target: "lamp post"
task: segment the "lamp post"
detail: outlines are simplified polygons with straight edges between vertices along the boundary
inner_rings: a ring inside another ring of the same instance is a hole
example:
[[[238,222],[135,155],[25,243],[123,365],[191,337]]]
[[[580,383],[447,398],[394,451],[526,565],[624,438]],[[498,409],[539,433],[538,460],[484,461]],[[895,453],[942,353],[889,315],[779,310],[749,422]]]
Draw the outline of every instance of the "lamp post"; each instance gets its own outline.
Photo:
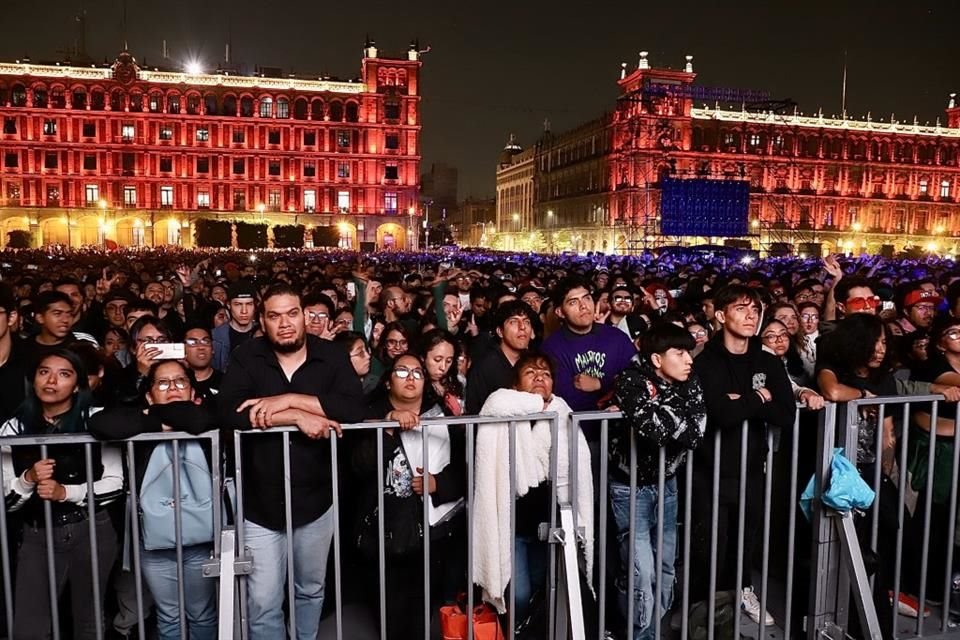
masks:
[[[553,231],[555,217],[554,215],[554,211],[551,209],[546,211],[548,233],[549,241],[550,253],[555,253],[554,243],[552,229]]]
[[[98,244],[101,248],[104,248],[105,241],[106,213],[107,203],[105,199],[100,199],[98,204],[101,212],[98,221]]]

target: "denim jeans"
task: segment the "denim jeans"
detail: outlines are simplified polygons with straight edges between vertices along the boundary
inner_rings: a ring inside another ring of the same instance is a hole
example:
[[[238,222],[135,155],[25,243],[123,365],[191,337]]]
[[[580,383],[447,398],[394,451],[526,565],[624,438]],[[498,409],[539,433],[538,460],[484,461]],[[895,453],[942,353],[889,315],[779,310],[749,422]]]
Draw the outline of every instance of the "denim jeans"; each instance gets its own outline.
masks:
[[[276,531],[265,528],[247,520],[244,525],[244,544],[247,553],[253,557],[253,571],[247,578],[247,596],[250,640],[275,640],[286,636],[282,608],[286,591],[287,548],[285,531]],[[295,602],[290,605],[295,608],[296,636],[297,640],[316,640],[324,598],[324,585],[330,548],[334,531],[333,512],[332,508],[318,519],[293,530],[293,554]]]
[[[620,574],[616,581],[619,607],[625,619],[627,615],[627,579],[626,575],[631,542],[634,549],[634,598],[633,640],[645,640],[654,638],[655,596],[659,586],[662,613],[666,613],[672,604],[675,575],[675,562],[677,538],[677,489],[675,477],[665,480],[664,497],[662,556],[660,562],[662,577],[662,585],[656,585],[657,510],[658,489],[656,485],[637,486],[635,496],[635,526],[632,543],[630,539],[630,486],[611,481],[609,485],[611,508],[616,527],[621,561]]]
[[[202,544],[183,547],[183,585],[186,620],[190,640],[214,640],[217,635],[218,623],[216,581],[202,576],[202,565],[210,560],[211,544]],[[176,549],[147,551],[141,547],[141,565],[144,579],[153,597],[156,607],[159,640],[177,640],[189,636],[185,631],[180,629]]]
[[[514,582],[512,586],[510,598],[507,602],[508,606],[515,601],[516,605],[515,619],[518,624],[522,622],[528,613],[530,600],[536,591],[545,585],[548,565],[548,554],[547,543],[534,538],[518,536],[515,540],[514,549]]]

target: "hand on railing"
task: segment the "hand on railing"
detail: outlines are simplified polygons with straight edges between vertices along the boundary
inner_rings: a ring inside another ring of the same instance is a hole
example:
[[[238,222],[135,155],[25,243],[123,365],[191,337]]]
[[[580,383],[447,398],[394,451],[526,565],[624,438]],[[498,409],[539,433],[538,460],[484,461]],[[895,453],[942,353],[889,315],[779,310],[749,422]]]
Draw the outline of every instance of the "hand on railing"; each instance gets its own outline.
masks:
[[[322,439],[329,438],[332,431],[336,432],[337,436],[342,436],[342,431],[339,423],[328,418],[307,412],[302,411],[298,411],[298,416],[296,420],[296,425],[301,432],[311,439]]]
[[[25,472],[24,479],[31,484],[37,484],[45,480],[52,479],[56,462],[54,459],[41,459]]]
[[[424,487],[423,478],[424,480],[423,469],[417,466],[416,471],[418,475],[413,478],[412,483],[412,489],[416,495],[424,495]],[[436,476],[432,474],[428,474],[425,476],[429,478],[429,488],[428,493],[433,495],[437,490],[437,485]]]
[[[947,402],[956,402],[960,401],[960,387],[933,383],[930,387],[930,392],[941,394]]]
[[[42,499],[59,502],[66,500],[66,487],[51,478],[42,480],[38,484],[36,490],[38,496]]]
[[[798,400],[807,408],[811,410],[818,410],[823,408],[825,404],[825,401],[823,397],[812,390],[806,389],[799,394]]]
[[[391,410],[386,416],[387,421],[395,421],[399,423],[401,429],[406,430],[412,429],[419,425],[420,419],[419,415],[416,412],[407,410]]]

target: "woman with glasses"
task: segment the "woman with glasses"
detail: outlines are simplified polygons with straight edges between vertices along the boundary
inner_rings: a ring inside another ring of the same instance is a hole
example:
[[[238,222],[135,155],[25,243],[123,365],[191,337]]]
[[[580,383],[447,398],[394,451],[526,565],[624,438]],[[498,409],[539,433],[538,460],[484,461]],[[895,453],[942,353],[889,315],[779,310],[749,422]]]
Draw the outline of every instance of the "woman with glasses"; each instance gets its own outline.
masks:
[[[374,386],[378,386],[379,381],[383,378],[385,372],[389,370],[396,358],[408,352],[412,345],[412,336],[404,324],[398,321],[386,324],[380,333],[379,342],[375,344],[371,341],[374,356],[371,366],[370,376],[372,377]]]
[[[155,345],[172,342],[172,334],[166,323],[153,315],[144,315],[136,320],[130,328],[130,343],[133,355],[133,359],[120,376],[120,385],[119,398],[122,403],[129,405],[135,405],[139,403],[141,386],[150,368],[156,361],[161,352]]]
[[[48,581],[45,506],[49,505],[52,515],[56,597],[61,597],[68,583],[71,590],[73,638],[88,640],[97,637],[92,598],[98,598],[102,613],[105,592],[111,567],[117,552],[117,536],[106,507],[123,495],[122,454],[116,446],[94,446],[91,452],[93,496],[88,496],[86,446],[50,443],[45,459],[37,446],[5,446],[1,449],[6,509],[19,512],[23,522],[22,539],[17,551],[13,638],[49,638],[51,630],[50,587]],[[26,397],[14,416],[0,427],[0,436],[32,436],[85,433],[91,415],[89,382],[80,357],[69,349],[57,349],[40,360],[29,376],[30,384]],[[93,593],[92,548],[96,549],[99,593]],[[92,498],[95,506],[94,524],[95,542],[91,540],[88,504]]]
[[[795,398],[799,402],[814,410],[822,408],[824,404],[824,399],[812,389],[799,384],[790,371],[789,358],[792,337],[786,324],[777,319],[769,319],[761,330],[760,336],[764,349],[781,359],[788,374]]]
[[[424,463],[424,427],[420,426],[421,419],[442,415],[442,410],[424,396],[429,373],[420,358],[411,354],[402,354],[393,362],[383,382],[386,392],[378,395],[369,408],[370,419],[398,422],[399,428],[373,429],[366,432],[356,446],[352,460],[362,496],[357,533],[358,549],[371,576],[371,584],[377,584],[379,564],[378,494],[382,489],[384,538],[387,640],[424,637],[423,567],[424,529],[429,529],[431,568],[431,611],[442,601],[450,601],[462,588],[465,560],[463,507],[466,481],[465,440],[462,427],[437,425],[426,429],[428,465]],[[372,609],[379,610],[379,590],[369,589]],[[429,524],[424,528],[423,499],[429,499]],[[382,468],[378,459],[378,439],[382,445]]]
[[[686,324],[686,329],[694,339],[695,343],[695,347],[691,352],[691,356],[695,358],[698,355],[703,351],[704,347],[710,338],[709,330],[705,324],[697,321],[691,321]]]
[[[209,541],[188,544],[183,540],[183,584],[178,583],[176,548],[147,548],[146,529],[152,526],[147,513],[141,513],[141,528],[140,553],[143,576],[156,604],[158,637],[162,640],[173,640],[188,637],[192,640],[213,640],[217,634],[216,583],[203,575],[203,565],[211,559],[213,533],[211,528]],[[104,410],[91,419],[90,432],[94,437],[104,440],[121,440],[145,433],[181,431],[197,435],[216,428],[214,413],[197,400],[193,385],[193,372],[183,362],[170,360],[153,363],[148,370],[145,380],[142,406]],[[137,444],[135,450],[135,477],[129,480],[137,485],[137,495],[144,499],[146,492],[145,479],[152,467],[172,455],[172,444],[154,441]],[[200,443],[180,441],[180,456],[187,456],[186,446],[202,447],[209,477],[210,453],[208,441]],[[183,589],[187,629],[181,629],[179,623],[179,588]],[[181,484],[186,483],[187,474],[181,471]],[[172,473],[174,467],[171,463],[164,471]],[[187,531],[187,520],[184,514],[183,532]],[[211,491],[215,498],[219,491]]]
[[[371,385],[376,385],[377,380],[371,380],[370,374],[372,359],[371,352],[362,335],[358,333],[347,331],[336,335],[334,343],[340,345],[347,350],[353,369],[362,382],[365,396],[374,390]]]
[[[814,380],[817,349],[817,341],[820,335],[819,328],[821,315],[819,306],[813,302],[804,302],[799,304],[798,311],[800,323],[798,334],[799,353],[804,371],[810,380]]]
[[[786,346],[786,352],[781,356],[786,363],[788,375],[795,384],[803,386],[813,386],[812,378],[806,374],[800,354],[801,343],[800,320],[797,308],[790,302],[778,302],[771,305],[767,310],[766,319],[776,319],[786,328],[789,335],[789,340]]]

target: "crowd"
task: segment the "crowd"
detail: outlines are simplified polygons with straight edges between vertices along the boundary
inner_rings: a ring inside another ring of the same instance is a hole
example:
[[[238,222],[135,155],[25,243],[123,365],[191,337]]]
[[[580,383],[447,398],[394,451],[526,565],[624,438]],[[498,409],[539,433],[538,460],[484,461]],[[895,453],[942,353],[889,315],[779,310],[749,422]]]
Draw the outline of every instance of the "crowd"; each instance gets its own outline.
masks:
[[[181,638],[176,545],[146,510],[176,469],[168,443],[142,443],[131,472],[116,441],[149,432],[222,430],[225,446],[235,430],[266,432],[244,436],[240,452],[226,445],[219,461],[203,443],[179,448],[192,470],[222,465],[230,487],[237,459],[242,462],[244,543],[255,564],[247,580],[248,625],[251,638],[284,637],[286,567],[294,567],[297,637],[316,639],[323,610],[334,527],[332,479],[338,476],[347,572],[345,594],[379,608],[379,544],[384,546],[388,637],[424,637],[423,538],[430,536],[431,607],[454,601],[466,587],[466,427],[429,428],[424,443],[422,418],[479,415],[504,420],[476,427],[473,574],[485,600],[502,613],[512,608],[520,637],[537,637],[549,555],[539,531],[556,503],[571,497],[585,534],[581,550],[587,584],[595,580],[594,564],[607,561],[619,616],[633,607],[633,639],[653,638],[657,593],[665,613],[673,606],[681,470],[693,448],[690,582],[693,601],[708,597],[711,537],[717,535],[717,590],[739,590],[744,611],[758,624],[774,624],[753,589],[753,570],[763,515],[763,480],[770,428],[789,430],[829,402],[888,395],[944,394],[938,415],[920,405],[907,417],[863,411],[856,464],[871,485],[878,465],[884,478],[898,481],[899,443],[910,429],[908,460],[915,490],[906,537],[922,535],[927,473],[934,474],[928,595],[953,571],[946,561],[952,451],[938,452],[936,468],[926,469],[928,434],[952,437],[960,384],[960,270],[950,261],[843,258],[730,261],[721,257],[551,256],[464,252],[441,254],[217,251],[82,252],[0,251],[0,436],[89,433],[103,442],[89,458],[81,445],[3,446],[2,472],[13,547],[15,638],[48,637],[50,625],[44,507],[51,504],[57,591],[71,593],[74,638],[96,638],[90,587],[96,571],[110,634],[126,638],[137,624],[135,580],[125,561],[132,540],[123,497],[133,488],[141,498],[141,557],[145,592],[160,638]],[[201,576],[213,545],[209,521],[184,528],[183,584],[190,639],[217,637],[215,583]],[[919,544],[907,544],[902,600],[891,604],[896,525],[879,527],[876,596],[878,607],[921,615],[913,595],[920,591]],[[565,434],[571,411],[621,410],[604,451],[598,425],[586,422],[571,444]],[[596,516],[600,500],[608,501],[617,559],[595,557]],[[287,559],[284,443],[270,428],[295,425],[288,450],[294,558]],[[739,476],[746,467],[742,568],[737,567]],[[562,425],[556,442],[548,421],[522,419],[541,412],[556,412]],[[342,430],[341,424],[391,420],[397,428]],[[95,502],[96,564],[91,563],[89,501]],[[718,514],[713,515],[714,456],[720,456]],[[340,468],[330,466],[331,437],[339,438]],[[510,468],[508,424],[515,430],[515,469]],[[740,454],[743,422],[748,423],[746,457]],[[555,455],[560,469],[552,487],[550,461]],[[511,538],[510,503],[516,499],[516,522]],[[633,547],[633,594],[626,574]],[[194,482],[192,498],[211,504]],[[800,435],[808,454],[814,429]],[[87,467],[92,464],[93,496],[88,495]],[[429,531],[424,531],[424,500],[428,501]],[[567,451],[579,448],[575,470]],[[799,461],[809,474],[812,454]],[[662,491],[663,523],[656,521]],[[599,477],[604,457],[610,477]]]

